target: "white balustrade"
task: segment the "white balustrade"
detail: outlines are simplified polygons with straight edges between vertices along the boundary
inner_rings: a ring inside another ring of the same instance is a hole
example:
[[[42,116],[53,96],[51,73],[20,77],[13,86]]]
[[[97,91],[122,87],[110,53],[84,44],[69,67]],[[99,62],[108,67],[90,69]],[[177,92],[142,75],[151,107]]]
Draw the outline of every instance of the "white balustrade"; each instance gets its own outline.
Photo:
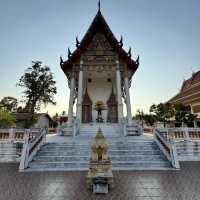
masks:
[[[37,152],[45,142],[46,138],[46,134],[47,130],[45,129],[40,129],[36,131],[32,130],[26,130],[25,139],[23,147],[23,149],[20,163],[19,170],[20,171],[24,171],[24,169],[26,169],[31,161],[32,161],[33,157],[35,156]],[[31,135],[35,134],[34,135],[34,136]]]
[[[154,136],[155,140],[163,152],[170,161],[175,168],[179,168],[179,161],[200,161],[200,128],[195,128],[181,127],[179,128],[159,129],[154,129]]]
[[[80,128],[80,120],[81,119],[77,118],[74,120],[73,127],[73,136],[74,138],[77,134],[78,135]]]

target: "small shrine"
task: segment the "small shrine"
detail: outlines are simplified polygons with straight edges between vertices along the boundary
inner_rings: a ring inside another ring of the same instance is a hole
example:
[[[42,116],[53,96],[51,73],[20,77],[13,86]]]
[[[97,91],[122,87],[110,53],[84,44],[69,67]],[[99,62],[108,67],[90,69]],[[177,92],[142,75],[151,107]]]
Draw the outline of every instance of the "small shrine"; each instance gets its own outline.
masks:
[[[89,169],[87,177],[87,185],[89,189],[92,189],[93,193],[100,193],[107,194],[110,188],[112,188],[113,183],[113,179],[112,168],[111,162],[108,156],[108,144],[100,128],[99,129],[95,137],[91,144],[91,156],[89,165]]]

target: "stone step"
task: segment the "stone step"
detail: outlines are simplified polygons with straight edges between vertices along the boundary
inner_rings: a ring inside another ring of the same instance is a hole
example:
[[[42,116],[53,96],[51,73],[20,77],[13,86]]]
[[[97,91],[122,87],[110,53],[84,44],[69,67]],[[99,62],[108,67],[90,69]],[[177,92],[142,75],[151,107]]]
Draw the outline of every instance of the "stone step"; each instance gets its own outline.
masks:
[[[113,127],[112,126],[110,131],[109,128],[102,128],[104,134],[107,139],[109,146],[108,154],[111,160],[112,164],[114,170],[149,169],[167,169],[171,168],[170,162],[166,158],[162,153],[157,145],[152,138],[148,138],[143,136],[132,136],[126,137],[120,136],[117,132],[120,131],[119,126],[116,132]],[[48,143],[43,146],[37,154],[29,165],[28,171],[74,171],[88,170],[88,166],[91,150],[91,140],[96,134],[97,129],[93,127],[88,128],[86,125],[85,128],[81,127],[79,136],[78,134],[74,139],[73,137],[63,138],[63,143]]]
[[[147,140],[146,141],[138,140],[122,140],[112,139],[114,140],[110,140],[106,141],[110,144],[109,145],[115,144],[113,145],[130,145],[128,144],[135,145],[143,145],[154,144],[155,146],[155,142],[150,140],[151,141]],[[90,139],[89,141],[85,141],[81,140],[78,138],[70,138],[67,142],[59,143],[47,143],[44,145],[48,145],[52,146],[57,145],[57,146],[62,145],[60,146],[65,145],[69,145],[67,144],[76,145],[89,144],[91,143]]]
[[[186,151],[182,150],[181,151],[179,150],[176,152],[179,154],[192,153],[196,153],[196,154],[200,153],[200,150],[184,150]]]
[[[135,155],[133,156],[126,156],[122,157],[116,156],[110,156],[110,158],[112,162],[119,161],[129,161],[133,162],[138,161],[167,161],[167,160],[164,156],[160,155],[146,156],[142,155]],[[42,156],[38,155],[38,156],[34,158],[34,161],[54,162],[59,162],[76,161],[89,161],[89,156],[55,156],[57,157],[51,156]]]
[[[49,168],[49,171],[83,171],[88,170],[89,165],[85,161],[85,163],[78,162],[80,163],[75,162],[71,162],[61,163],[60,162],[56,163],[35,163],[33,162],[28,170],[29,171],[48,171]],[[115,170],[139,170],[146,169],[151,170],[159,169],[161,170],[172,169],[170,164],[167,162],[140,162],[130,163],[118,162],[114,162],[116,163],[112,163],[112,169]]]
[[[15,163],[20,161],[20,158],[17,156],[7,156],[5,157],[0,157],[0,163]]]
[[[1,156],[10,155],[16,155],[16,150],[14,151],[4,151],[0,152],[0,158]]]
[[[17,154],[16,149],[16,145],[12,143],[0,143],[0,163],[15,162],[13,163],[18,162],[19,162],[19,156]]]
[[[135,146],[137,145],[110,145],[109,148],[111,150],[115,150],[113,149],[120,150],[146,150],[157,149],[157,146],[155,145],[142,145],[144,146],[139,145]],[[56,146],[46,146],[42,147],[43,150],[47,149],[48,150],[63,150],[78,149],[80,150],[89,149],[92,147],[89,145],[64,145],[60,146],[54,145]]]
[[[70,156],[68,155],[77,156],[75,155],[82,156],[88,156],[90,155],[90,151],[81,151],[83,152],[77,151],[72,151],[68,152],[70,151],[64,152],[58,152],[50,151],[52,152],[46,151],[41,151],[37,154],[41,156],[46,156],[50,155],[55,156]],[[159,150],[155,150],[153,151],[139,151],[135,152],[137,151],[132,152],[130,151],[110,151],[108,152],[109,156],[117,155],[119,156],[136,155],[160,155],[160,151]]]

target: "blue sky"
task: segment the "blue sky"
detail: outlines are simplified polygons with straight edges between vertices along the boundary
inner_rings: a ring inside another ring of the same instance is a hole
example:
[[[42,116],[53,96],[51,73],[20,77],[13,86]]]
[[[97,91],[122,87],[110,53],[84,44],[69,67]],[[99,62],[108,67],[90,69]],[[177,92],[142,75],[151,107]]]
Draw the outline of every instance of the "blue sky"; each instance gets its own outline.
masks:
[[[133,58],[140,54],[140,66],[133,78],[131,90],[131,101],[134,114],[137,108],[147,112],[151,104],[166,101],[178,92],[184,78],[189,78],[193,72],[200,70],[200,1],[198,0],[137,0],[102,0],[101,5],[103,14],[113,32],[118,39],[123,35],[125,50],[132,46]],[[67,57],[67,47],[74,49],[76,35],[81,39],[95,16],[97,11],[97,0],[33,0],[0,0],[0,98],[7,96],[13,96],[21,99],[23,89],[16,87],[16,84],[26,68],[30,66],[32,60],[41,60],[46,65],[50,66],[57,82],[58,93],[55,98],[57,102],[57,106],[49,106],[43,110],[53,114],[57,111],[67,110],[68,104],[68,96],[69,92],[66,79],[62,71],[59,66],[59,56]]]

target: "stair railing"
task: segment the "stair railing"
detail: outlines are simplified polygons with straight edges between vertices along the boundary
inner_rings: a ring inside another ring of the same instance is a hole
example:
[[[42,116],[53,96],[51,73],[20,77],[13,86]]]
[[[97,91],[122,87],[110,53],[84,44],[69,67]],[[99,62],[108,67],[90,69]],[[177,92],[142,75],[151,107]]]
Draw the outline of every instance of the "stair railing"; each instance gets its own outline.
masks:
[[[174,168],[179,169],[180,167],[180,166],[177,155],[176,145],[174,141],[169,138],[168,129],[161,129],[155,128],[153,132],[154,132],[154,138],[157,144],[163,153],[171,163]]]
[[[40,129],[34,130],[26,129],[25,132],[25,139],[22,152],[19,169],[19,171],[24,171],[24,169],[26,169],[33,158],[41,147],[45,142],[46,138],[46,134],[47,130],[45,129]]]
[[[179,152],[178,157],[178,161],[198,161],[200,160],[199,157],[200,153],[198,149],[199,149],[200,143],[200,128],[194,128],[183,127],[179,128],[172,128],[168,129],[169,133],[169,138],[170,136],[171,141],[173,141],[176,151],[178,151]],[[180,146],[184,146],[184,152],[181,153],[180,150],[183,148]]]
[[[14,136],[13,133],[14,135],[14,129],[12,128],[9,129],[0,129],[0,142],[4,142],[8,143],[9,142],[10,143],[11,142],[12,144]]]
[[[123,133],[124,136],[127,136],[127,123],[125,118],[122,118],[119,124],[120,124],[120,128],[122,133]]]
[[[73,126],[73,136],[74,138],[77,134],[78,135],[80,128],[80,121],[77,117],[74,121]]]

